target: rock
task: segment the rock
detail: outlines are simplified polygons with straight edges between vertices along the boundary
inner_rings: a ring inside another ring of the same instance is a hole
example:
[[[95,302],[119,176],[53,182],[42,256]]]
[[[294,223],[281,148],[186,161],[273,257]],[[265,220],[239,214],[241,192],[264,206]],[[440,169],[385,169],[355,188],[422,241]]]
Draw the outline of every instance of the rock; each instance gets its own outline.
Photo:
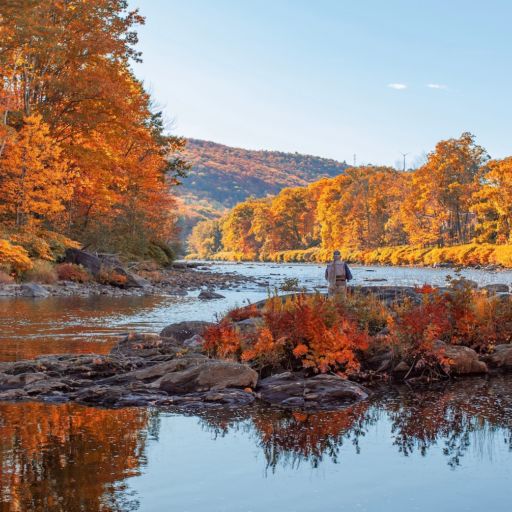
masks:
[[[12,296],[16,295],[17,291],[20,287],[16,284],[2,284],[4,285],[0,285],[0,296]]]
[[[512,370],[512,344],[504,344],[500,345],[497,345],[493,353],[489,355],[485,356],[481,358],[490,368],[508,371]]]
[[[149,281],[133,273],[126,270],[122,266],[117,266],[113,268],[114,272],[126,278],[126,280],[122,287],[127,288],[148,288],[151,284]]]
[[[65,254],[65,261],[71,263],[81,265],[89,271],[92,275],[96,277],[100,272],[102,264],[101,263],[101,259],[97,256],[83,250],[71,248],[67,248]]]
[[[195,334],[195,335],[188,339],[183,342],[183,346],[189,348],[193,350],[201,350],[203,346],[205,341],[203,337],[197,334]]]
[[[500,283],[495,283],[497,284],[489,284],[482,287],[482,289],[484,289],[490,292],[491,293],[509,293],[510,289],[509,285]]]
[[[318,375],[307,379],[290,372],[285,372],[262,380],[259,385],[258,391],[260,399],[271,404],[286,408],[315,409],[335,409],[345,407],[368,397],[368,393],[362,386],[334,375]]]
[[[465,288],[463,287],[468,287],[472,289],[478,289],[478,284],[476,281],[469,279],[463,278],[459,278],[461,279],[456,279],[451,281],[450,283],[450,287],[455,290]]]
[[[21,285],[20,290],[20,295],[28,297],[40,298],[47,297],[51,294],[47,289],[40,285],[35,283],[27,283]]]
[[[237,322],[234,324],[243,334],[254,332],[256,331],[264,325],[264,320],[260,317],[252,317]]]
[[[383,348],[383,349],[376,351],[367,357],[364,361],[364,368],[372,370],[378,372],[388,371],[391,367],[393,360],[393,350],[390,348]],[[380,334],[376,335],[387,336],[387,331],[386,334]]]
[[[167,326],[160,333],[161,338],[172,338],[180,344],[196,335],[202,335],[205,329],[215,324],[210,322],[200,321],[183,321],[185,322],[174,323]]]
[[[225,298],[224,296],[218,293],[214,292],[210,290],[203,290],[199,293],[198,298],[201,300],[212,300]]]
[[[255,397],[254,393],[239,389],[227,388],[222,390],[211,391],[204,393],[191,393],[186,395],[170,397],[159,402],[158,405],[172,405],[182,409],[188,410],[201,408],[238,407],[250,405],[255,401]]]
[[[393,374],[402,375],[406,374],[410,369],[410,367],[405,361],[401,361],[393,368],[392,372]]]
[[[248,366],[240,363],[224,361],[204,359],[199,361],[194,361],[184,370],[172,372],[168,372],[152,384],[171,395],[203,391],[216,390],[227,388],[240,388],[255,387],[258,380],[258,376],[256,372]]]
[[[40,372],[32,373],[28,372],[26,373],[21,373],[13,375],[0,374],[0,389],[4,387],[7,388],[12,388],[23,387],[38,381],[47,379],[48,378],[44,373]]]
[[[477,353],[472,349],[468,347],[460,345],[449,345],[441,341],[437,341],[434,345],[438,350],[442,351],[445,356],[450,359],[449,365],[451,374],[460,375],[482,374],[487,373],[488,369],[486,363],[479,360]]]

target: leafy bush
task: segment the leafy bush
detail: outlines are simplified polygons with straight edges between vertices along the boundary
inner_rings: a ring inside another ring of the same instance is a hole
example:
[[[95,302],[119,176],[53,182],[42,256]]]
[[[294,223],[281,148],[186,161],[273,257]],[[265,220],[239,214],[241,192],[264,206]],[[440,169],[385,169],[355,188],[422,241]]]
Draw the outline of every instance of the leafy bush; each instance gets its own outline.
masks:
[[[124,287],[127,281],[127,277],[119,273],[112,269],[106,269],[101,269],[97,278],[97,281],[101,284],[119,287]]]
[[[45,284],[52,284],[56,282],[58,278],[54,266],[50,262],[43,260],[35,260],[31,269],[27,271],[23,274],[23,281],[35,282]]]
[[[8,273],[12,272],[18,275],[31,269],[33,265],[26,250],[20,246],[11,244],[8,240],[0,239],[0,265],[4,270],[7,269]]]
[[[299,286],[299,280],[300,279],[296,278],[289,277],[284,279],[282,285],[281,283],[280,289],[283,291],[294,291],[298,290]]]
[[[3,271],[0,270],[0,285],[3,284],[10,284],[14,282],[14,278],[7,273]]]
[[[248,332],[241,332],[233,321],[233,317],[227,316],[217,325],[207,330],[205,334],[205,349],[219,357],[227,357],[250,362],[260,369],[267,367],[280,367],[290,369],[304,368],[312,373],[334,371],[345,374],[358,370],[360,365],[356,353],[367,348],[369,339],[367,328],[350,315],[350,311],[342,302],[331,300],[318,294],[313,296],[300,295],[283,300],[279,297],[270,298],[261,312],[262,324],[255,329]]]
[[[307,373],[335,372],[343,376],[365,369],[364,364],[374,354],[391,350],[393,365],[403,360],[410,369],[410,375],[434,378],[445,376],[449,372],[450,360],[446,357],[439,341],[449,344],[468,346],[483,354],[490,352],[498,344],[512,342],[512,299],[490,295],[484,290],[473,289],[465,279],[454,279],[448,291],[425,286],[416,290],[421,296],[420,302],[407,298],[388,306],[374,297],[356,293],[349,294],[345,297],[327,298],[321,295],[299,295],[292,297],[271,297],[260,310],[254,305],[247,308],[238,308],[230,312],[218,323],[206,330],[204,348],[213,356],[248,362],[261,372],[304,369]],[[258,319],[242,326],[236,323],[251,318]]]
[[[70,263],[63,263],[56,266],[55,268],[59,280],[70,281],[76,282],[83,283],[90,281],[91,277],[87,270],[83,266]]]

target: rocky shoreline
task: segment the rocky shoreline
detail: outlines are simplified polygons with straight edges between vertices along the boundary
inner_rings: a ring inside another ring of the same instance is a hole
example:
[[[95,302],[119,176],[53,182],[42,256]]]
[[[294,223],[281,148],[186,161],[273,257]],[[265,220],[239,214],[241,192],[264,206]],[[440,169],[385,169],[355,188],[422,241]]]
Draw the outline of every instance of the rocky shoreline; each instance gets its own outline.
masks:
[[[0,401],[42,400],[48,402],[61,402],[72,401],[89,405],[109,407],[144,406],[164,407],[184,411],[225,407],[230,408],[259,403],[282,408],[312,411],[340,409],[368,398],[371,392],[365,385],[371,385],[372,379],[366,379],[363,371],[349,380],[333,374],[307,375],[301,372],[283,372],[263,377],[247,364],[210,358],[203,352],[202,333],[211,323],[195,321],[171,324],[159,334],[129,334],[116,345],[108,355],[56,355],[42,356],[32,360],[0,363]],[[512,344],[497,346],[494,353],[480,358],[472,349],[462,346],[446,346],[446,351],[452,362],[452,375],[456,378],[476,375],[491,376],[496,373],[512,371]],[[381,370],[386,369],[386,354],[381,354],[373,361],[368,361],[366,369],[379,366]],[[399,378],[407,368],[393,368],[389,373]],[[242,321],[241,329],[250,328],[246,321]]]
[[[369,392],[360,385],[333,375],[320,375],[306,379],[303,375],[286,372],[260,380],[256,371],[245,364],[208,358],[201,350],[201,331],[210,324],[203,322],[183,322],[169,326],[160,334],[130,334],[116,345],[108,355],[58,355],[42,356],[32,360],[0,363],[0,401],[40,400],[50,402],[74,401],[85,404],[112,407],[140,406],[172,407],[189,410],[200,408],[225,407],[237,407],[251,404],[258,400],[268,404],[282,407],[316,410],[342,407],[367,398]]]
[[[0,297],[26,297],[41,298],[53,296],[80,296],[84,297],[100,295],[115,296],[178,295],[187,295],[189,291],[203,290],[203,298],[221,298],[222,294],[215,296],[213,290],[223,290],[234,289],[242,284],[255,281],[254,279],[234,272],[219,273],[210,271],[208,266],[179,262],[170,268],[158,270],[158,279],[138,278],[124,286],[113,286],[92,281],[84,283],[69,281],[59,281],[53,284],[44,284],[32,282],[0,284]]]

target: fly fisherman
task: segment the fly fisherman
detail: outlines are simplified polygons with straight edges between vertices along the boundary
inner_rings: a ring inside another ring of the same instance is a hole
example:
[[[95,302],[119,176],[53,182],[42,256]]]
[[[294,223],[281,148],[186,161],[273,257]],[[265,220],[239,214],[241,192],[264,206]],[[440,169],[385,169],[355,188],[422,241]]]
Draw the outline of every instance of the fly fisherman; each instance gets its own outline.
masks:
[[[346,294],[347,286],[347,281],[350,281],[353,277],[347,263],[342,260],[340,252],[337,249],[333,254],[333,261],[328,264],[325,273],[325,277],[328,282],[328,292],[329,296],[333,296],[337,294]]]

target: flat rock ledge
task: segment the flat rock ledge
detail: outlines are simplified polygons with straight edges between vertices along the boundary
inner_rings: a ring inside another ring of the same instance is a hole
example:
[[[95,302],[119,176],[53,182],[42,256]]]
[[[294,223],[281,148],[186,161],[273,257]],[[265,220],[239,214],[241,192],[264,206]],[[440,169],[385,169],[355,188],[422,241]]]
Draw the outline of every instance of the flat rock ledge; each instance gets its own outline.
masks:
[[[130,334],[116,345],[108,355],[55,355],[39,357],[33,360],[0,363],[0,401],[40,400],[50,402],[73,401],[90,405],[110,407],[141,406],[171,407],[183,410],[192,410],[200,408],[241,407],[260,401],[279,407],[301,409],[332,409],[343,408],[367,397],[368,393],[359,385],[331,375],[324,375],[306,379],[296,374],[280,374],[258,382],[258,373],[247,365],[230,361],[211,359],[200,352],[198,340],[206,324],[197,321],[170,325],[160,334]]]

